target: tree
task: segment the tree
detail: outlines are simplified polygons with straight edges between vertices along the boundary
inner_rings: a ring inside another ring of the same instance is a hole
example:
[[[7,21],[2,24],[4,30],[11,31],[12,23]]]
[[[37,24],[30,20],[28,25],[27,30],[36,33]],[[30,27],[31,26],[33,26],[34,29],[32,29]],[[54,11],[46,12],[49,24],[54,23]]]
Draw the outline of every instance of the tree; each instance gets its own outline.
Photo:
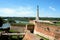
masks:
[[[4,23],[2,18],[0,16],[0,28],[3,24]]]
[[[8,19],[8,22],[11,23],[16,23],[15,20],[12,19]]]

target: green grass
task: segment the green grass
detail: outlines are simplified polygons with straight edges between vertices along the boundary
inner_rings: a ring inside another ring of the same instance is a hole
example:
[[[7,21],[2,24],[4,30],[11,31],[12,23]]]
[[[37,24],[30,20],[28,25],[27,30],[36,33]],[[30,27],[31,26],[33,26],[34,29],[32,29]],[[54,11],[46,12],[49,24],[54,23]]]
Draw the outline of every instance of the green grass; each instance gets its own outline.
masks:
[[[60,22],[57,22],[53,24],[47,23],[42,23],[41,21],[41,23],[46,25],[49,26],[49,25],[52,26],[60,26]]]
[[[60,22],[56,22],[55,25],[59,25],[60,27]]]
[[[14,23],[12,24],[10,25],[12,26],[26,26],[26,23]],[[35,24],[28,23],[28,25],[33,25]]]
[[[17,36],[12,36],[13,39],[17,39]]]
[[[49,39],[44,37],[37,34],[37,36],[38,36],[45,40],[49,40]]]
[[[0,30],[1,33],[3,30]]]
[[[25,26],[27,24],[23,23],[15,23],[11,24],[11,26]]]
[[[18,32],[14,30],[9,30],[9,32],[14,33]]]
[[[18,37],[17,35],[14,35],[10,38],[14,39],[18,39]],[[20,36],[19,37],[21,39],[24,37]]]

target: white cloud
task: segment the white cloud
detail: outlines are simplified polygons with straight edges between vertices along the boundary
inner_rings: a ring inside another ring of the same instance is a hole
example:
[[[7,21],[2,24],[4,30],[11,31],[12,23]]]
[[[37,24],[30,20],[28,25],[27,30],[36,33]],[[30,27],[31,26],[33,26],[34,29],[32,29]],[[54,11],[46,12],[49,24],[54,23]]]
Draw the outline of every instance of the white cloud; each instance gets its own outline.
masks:
[[[32,15],[34,12],[31,7],[19,7],[19,8],[16,13],[22,15],[22,16],[25,15],[23,16],[27,15],[25,16]]]
[[[52,11],[56,11],[56,9],[54,7],[50,6],[49,7]]]
[[[8,8],[0,8],[0,12],[6,14],[11,14],[15,12],[15,10]]]
[[[33,8],[28,6],[26,7],[20,6],[22,7],[16,8],[18,9],[14,8],[16,9],[6,8],[0,8],[0,16],[33,16],[34,15],[34,11]]]

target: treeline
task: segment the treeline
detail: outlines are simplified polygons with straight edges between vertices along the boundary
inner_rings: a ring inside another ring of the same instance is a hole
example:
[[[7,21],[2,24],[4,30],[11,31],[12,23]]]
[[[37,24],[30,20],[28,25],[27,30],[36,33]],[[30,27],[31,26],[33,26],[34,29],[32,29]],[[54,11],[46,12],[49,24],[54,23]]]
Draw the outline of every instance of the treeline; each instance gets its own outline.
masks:
[[[55,21],[53,20],[57,21],[60,21],[60,18],[56,18],[48,17],[40,17],[42,18],[38,18],[42,20],[46,20]]]
[[[4,19],[8,19],[17,20],[24,21],[35,20],[37,18],[33,17],[1,17]],[[38,19],[43,20],[53,20],[60,21],[60,18],[56,18],[48,17],[41,17]]]

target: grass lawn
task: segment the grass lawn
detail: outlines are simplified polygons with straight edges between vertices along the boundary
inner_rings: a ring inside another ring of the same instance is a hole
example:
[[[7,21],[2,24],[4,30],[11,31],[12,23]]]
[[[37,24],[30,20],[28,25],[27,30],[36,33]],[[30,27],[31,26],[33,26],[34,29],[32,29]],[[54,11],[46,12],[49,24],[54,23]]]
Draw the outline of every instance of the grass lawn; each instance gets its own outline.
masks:
[[[26,24],[27,23],[15,23],[11,24],[11,26],[26,26]],[[27,25],[33,25],[35,24],[29,23]]]
[[[14,39],[18,39],[18,37],[19,36],[15,35],[10,38]],[[24,39],[23,38],[20,34],[19,39],[20,40]]]
[[[38,36],[45,40],[49,40],[49,39],[44,37],[37,34],[37,36]]]
[[[1,33],[3,30],[0,30]]]
[[[9,30],[10,33],[17,33],[17,31],[13,30]]]
[[[56,22],[55,25],[59,25],[60,27],[60,22]]]

